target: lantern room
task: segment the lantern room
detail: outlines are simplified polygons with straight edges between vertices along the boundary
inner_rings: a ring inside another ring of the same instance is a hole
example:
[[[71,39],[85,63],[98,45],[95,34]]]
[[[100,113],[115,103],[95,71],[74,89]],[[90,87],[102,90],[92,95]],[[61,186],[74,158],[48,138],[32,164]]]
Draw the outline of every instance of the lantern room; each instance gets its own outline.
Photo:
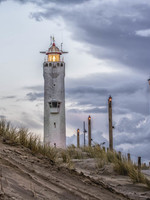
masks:
[[[47,56],[47,57],[46,61],[51,62],[60,62],[61,60],[60,59],[60,55],[64,54],[65,53],[69,53],[67,52],[62,51],[62,44],[64,43],[61,43],[61,50],[55,45],[55,41],[54,37],[51,37],[52,40],[50,48],[49,47],[48,51],[41,51],[40,53],[46,54]]]
[[[48,57],[48,62],[59,62],[60,60],[60,55],[62,54],[62,50],[61,52],[58,47],[56,47],[54,38],[53,37],[53,41],[52,45],[48,50],[46,54]]]
[[[56,54],[49,54],[48,57],[48,62],[59,62],[60,60],[60,55]]]

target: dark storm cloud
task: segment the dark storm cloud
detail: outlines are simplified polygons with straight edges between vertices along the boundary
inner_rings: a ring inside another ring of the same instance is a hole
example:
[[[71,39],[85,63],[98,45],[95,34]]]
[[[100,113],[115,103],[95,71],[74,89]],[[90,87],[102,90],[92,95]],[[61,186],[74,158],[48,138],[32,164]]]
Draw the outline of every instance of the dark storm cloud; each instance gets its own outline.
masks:
[[[92,74],[87,76],[83,78],[66,79],[66,102],[72,102],[72,105],[67,109],[74,112],[81,112],[102,113],[107,112],[107,103],[109,95],[112,95],[113,101],[114,113],[119,114],[126,114],[132,112],[140,113],[144,115],[149,114],[148,104],[148,84],[144,77],[134,76],[133,78],[132,74],[125,74],[117,73],[113,74],[105,73],[106,74],[100,73],[101,74]],[[34,86],[26,87],[25,90],[27,89],[31,91],[26,96],[29,101],[42,100],[44,95],[43,92],[43,86],[37,85],[39,86]],[[76,108],[72,107],[75,103]]]
[[[36,93],[34,92],[32,93],[33,92],[26,94],[27,99],[31,101],[39,100],[42,99],[43,100],[44,95],[43,91],[42,93]]]
[[[40,12],[35,12],[31,14],[31,18],[32,17],[39,21],[45,18],[47,19],[51,19],[55,17],[61,16],[66,23],[68,28],[72,33],[72,37],[77,40],[83,42],[87,43],[88,47],[90,47],[90,53],[98,58],[103,59],[108,59],[122,64],[127,67],[134,68],[134,70],[138,70],[143,71],[148,73],[150,60],[149,54],[150,50],[149,41],[150,43],[150,37],[144,37],[136,32],[146,30],[150,29],[150,3],[147,1],[132,0],[115,1],[81,0],[50,0],[52,1],[44,0],[37,1],[31,0],[13,0],[21,3],[33,3],[38,5],[44,10]]]
[[[129,67],[140,70],[149,70],[150,57],[149,56],[150,46],[149,48],[150,37],[141,37],[135,33],[140,30],[150,29],[150,4],[145,1],[128,1],[130,0],[116,2],[112,1],[98,1],[88,1],[82,3],[76,7],[76,6],[69,9],[68,5],[65,0],[62,7],[58,5],[56,0],[57,6],[50,7],[44,8],[46,10],[42,12],[33,13],[31,16],[38,20],[44,18],[50,19],[54,17],[59,16],[63,17],[68,26],[72,31],[72,37],[77,40],[87,43],[90,48],[90,53],[98,58],[102,58],[111,60],[122,63],[126,66]]]
[[[75,102],[76,106],[79,106],[80,108],[77,112],[82,108],[86,113],[87,107],[92,107],[88,109],[103,107],[107,107],[107,103],[109,95],[112,95],[113,99],[113,103],[114,113],[119,114],[126,114],[132,112],[140,113],[144,115],[149,115],[148,96],[148,84],[144,77],[134,76],[133,78],[132,74],[123,74],[119,73],[111,74],[103,74],[92,74],[84,78],[68,79],[66,81],[67,88],[66,89],[66,97],[67,101],[71,102]],[[97,111],[94,112],[99,112],[101,110]],[[74,109],[73,107],[69,109]]]

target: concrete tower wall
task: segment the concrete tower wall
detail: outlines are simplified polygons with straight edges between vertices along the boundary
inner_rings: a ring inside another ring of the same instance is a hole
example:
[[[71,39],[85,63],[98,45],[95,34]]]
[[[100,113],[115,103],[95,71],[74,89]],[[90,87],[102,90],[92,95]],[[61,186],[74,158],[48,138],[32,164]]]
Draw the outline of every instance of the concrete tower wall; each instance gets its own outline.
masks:
[[[44,62],[43,66],[44,84],[44,143],[53,146],[56,144],[56,147],[65,148],[66,146],[66,135],[65,114],[65,87],[64,83],[65,71],[65,63],[63,62]],[[56,101],[57,103],[57,107],[53,107],[53,101],[55,105]]]

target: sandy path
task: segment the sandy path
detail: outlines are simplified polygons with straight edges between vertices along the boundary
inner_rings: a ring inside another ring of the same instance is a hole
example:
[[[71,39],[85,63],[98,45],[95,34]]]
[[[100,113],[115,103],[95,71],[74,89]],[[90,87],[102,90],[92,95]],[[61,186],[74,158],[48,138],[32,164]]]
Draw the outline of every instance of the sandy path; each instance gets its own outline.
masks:
[[[90,200],[123,200],[128,199],[122,196],[113,193],[108,190],[104,189],[101,185],[95,183],[89,179],[82,175],[81,176],[74,172],[71,173],[70,171],[64,168],[60,168],[52,165],[48,160],[38,157],[32,155],[29,150],[25,148],[13,147],[2,144],[0,144],[0,183],[1,193],[0,199],[13,199],[28,200],[32,199],[47,200],[47,199],[54,200],[83,200],[81,199]]]

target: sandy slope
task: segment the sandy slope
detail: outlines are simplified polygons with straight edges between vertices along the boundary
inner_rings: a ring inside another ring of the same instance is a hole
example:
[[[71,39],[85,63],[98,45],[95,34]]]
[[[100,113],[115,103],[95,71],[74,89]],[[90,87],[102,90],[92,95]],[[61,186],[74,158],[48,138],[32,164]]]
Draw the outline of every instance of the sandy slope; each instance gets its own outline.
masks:
[[[23,147],[15,147],[7,145],[0,143],[0,199],[17,199],[22,200],[39,199],[48,200],[46,199],[55,200],[61,199],[64,200],[80,200],[84,199],[89,200],[122,200],[129,199],[122,196],[123,195],[116,194],[102,187],[102,185],[94,181],[90,180],[90,178],[86,177],[82,174],[79,175],[77,172],[53,165],[46,159],[40,156],[37,157],[31,154],[29,150]]]
[[[124,176],[118,175],[114,172],[113,167],[112,165],[106,166],[102,167],[104,168],[99,169],[96,167],[96,163],[94,159],[89,159],[91,158],[84,160],[73,160],[74,164],[74,166],[79,173],[83,172],[85,176],[89,176],[90,178],[100,182],[103,183],[104,187],[106,187],[110,188],[115,191],[123,194],[131,199],[136,200],[150,200],[150,190],[146,185],[137,183],[135,185],[128,176]],[[144,170],[143,172],[147,177],[150,180],[149,170]]]

